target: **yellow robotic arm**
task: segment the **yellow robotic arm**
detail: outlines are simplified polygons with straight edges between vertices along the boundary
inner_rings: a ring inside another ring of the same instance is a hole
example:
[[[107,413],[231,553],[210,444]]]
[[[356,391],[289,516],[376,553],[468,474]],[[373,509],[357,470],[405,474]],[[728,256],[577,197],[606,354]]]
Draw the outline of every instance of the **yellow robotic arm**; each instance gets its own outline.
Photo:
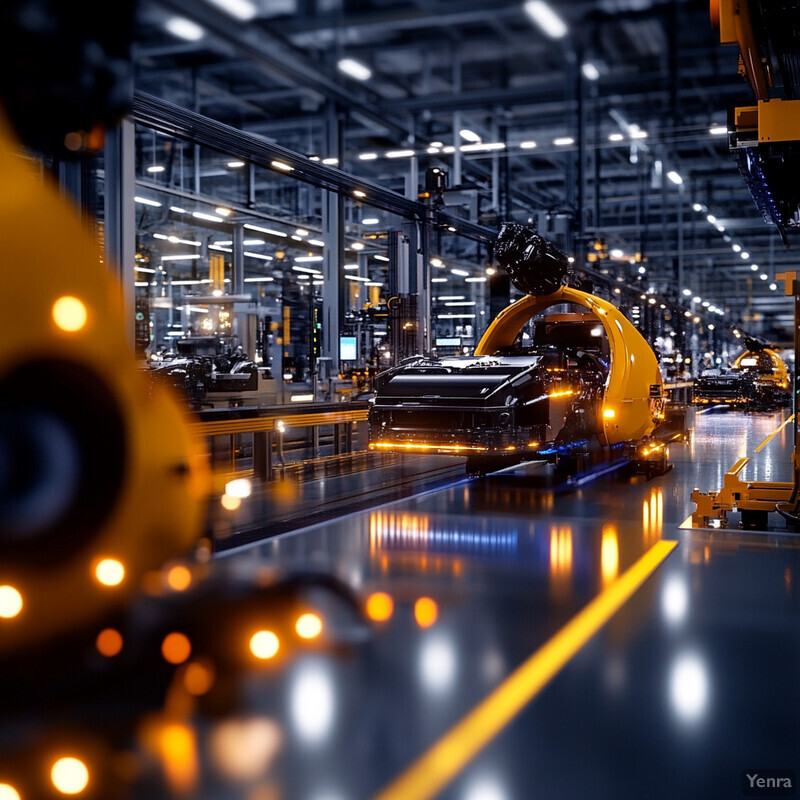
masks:
[[[530,318],[550,307],[564,303],[574,303],[589,309],[600,321],[608,338],[611,358],[610,369],[604,392],[603,421],[603,434],[608,445],[637,440],[650,435],[663,416],[664,404],[661,375],[655,353],[632,323],[612,304],[593,295],[564,286],[549,295],[527,295],[502,311],[489,326],[476,348],[475,355],[492,355],[501,348],[511,346],[520,330]]]

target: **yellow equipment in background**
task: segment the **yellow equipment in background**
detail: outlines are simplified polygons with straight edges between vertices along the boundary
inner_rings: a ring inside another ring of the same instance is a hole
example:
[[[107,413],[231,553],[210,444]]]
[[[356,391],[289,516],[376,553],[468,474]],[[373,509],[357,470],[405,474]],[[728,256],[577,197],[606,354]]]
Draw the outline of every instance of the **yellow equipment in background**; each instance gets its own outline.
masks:
[[[553,306],[564,303],[574,303],[589,309],[600,321],[608,339],[610,350],[610,368],[603,399],[603,445],[609,445],[638,440],[650,435],[664,417],[664,400],[661,375],[655,353],[632,323],[610,302],[571,287],[563,286],[549,295],[527,295],[502,311],[488,328],[476,348],[475,356],[490,355],[512,344],[523,326],[531,317]]]
[[[751,369],[759,369],[759,374],[758,382],[773,386],[777,389],[788,391],[790,387],[790,378],[787,366],[783,360],[773,348],[765,348],[753,351],[748,349],[742,352],[732,363],[732,369],[736,370]]]
[[[109,269],[100,262],[98,244],[81,223],[76,210],[62,200],[50,177],[31,167],[6,120],[0,120],[0,248],[5,286],[0,294],[0,318],[5,322],[0,350],[0,657],[58,638],[121,606],[138,587],[142,574],[172,558],[187,555],[201,537],[211,477],[199,442],[190,435],[184,409],[165,389],[151,386],[137,368],[124,325],[121,289]]]

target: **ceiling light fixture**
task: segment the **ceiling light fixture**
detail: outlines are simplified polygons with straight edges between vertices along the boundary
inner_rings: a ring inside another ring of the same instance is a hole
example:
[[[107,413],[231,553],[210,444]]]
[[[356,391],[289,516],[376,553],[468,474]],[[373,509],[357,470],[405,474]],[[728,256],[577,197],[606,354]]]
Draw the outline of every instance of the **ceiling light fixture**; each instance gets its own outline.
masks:
[[[363,153],[359,154],[358,158],[365,161],[370,160],[375,160],[378,158],[378,154],[373,152]]]
[[[352,58],[343,58],[338,61],[338,67],[341,72],[359,81],[368,81],[372,76],[372,72],[366,65]]]
[[[464,139],[469,142],[477,143],[481,141],[481,137],[476,133],[469,129],[461,129],[458,134]]]
[[[257,8],[255,4],[249,0],[207,0],[238,20],[245,21],[249,21],[256,17],[257,13]]]
[[[412,149],[401,149],[397,150],[389,151],[385,152],[385,157],[391,159],[415,156],[415,151]]]
[[[684,182],[680,174],[673,170],[667,173],[667,176],[671,182],[677,185],[680,185]]]
[[[476,143],[463,145],[459,148],[463,152],[477,152],[484,151],[501,150],[505,148],[505,144],[501,142],[494,142],[492,143]]]
[[[618,132],[616,132],[609,135],[609,141],[615,142],[622,141],[624,138],[623,134]]]
[[[557,146],[568,146],[574,144],[574,139],[571,137],[559,137],[553,140],[553,144]]]
[[[172,17],[165,22],[164,26],[167,31],[173,35],[186,41],[197,41],[205,36],[205,30],[199,25],[183,17]]]
[[[248,223],[243,224],[244,228],[267,234],[280,237],[286,237],[288,234],[284,232],[272,229],[265,228],[263,227]]]
[[[537,143],[532,140],[527,140],[520,143],[519,147],[522,149],[532,149],[536,147]]]
[[[530,0],[523,5],[526,12],[537,26],[549,37],[555,39],[563,38],[568,33],[568,28],[564,22],[549,5],[541,0]]]
[[[581,66],[582,73],[586,79],[593,81],[598,80],[600,76],[600,72],[595,64],[588,61],[583,63],[582,68]]]

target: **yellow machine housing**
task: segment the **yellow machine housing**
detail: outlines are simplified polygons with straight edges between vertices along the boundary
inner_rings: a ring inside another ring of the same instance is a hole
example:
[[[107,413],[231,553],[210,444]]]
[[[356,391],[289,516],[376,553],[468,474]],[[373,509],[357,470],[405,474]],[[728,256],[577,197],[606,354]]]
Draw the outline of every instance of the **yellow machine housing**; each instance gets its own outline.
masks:
[[[552,294],[539,296],[527,295],[503,310],[489,326],[476,348],[475,356],[492,355],[501,348],[510,346],[528,319],[550,307],[565,303],[573,303],[585,307],[595,315],[602,325],[608,339],[610,350],[610,367],[604,393],[603,414],[603,439],[600,444],[609,445],[639,440],[649,436],[664,417],[664,398],[662,380],[656,355],[637,329],[612,303],[582,291],[564,286]]]
[[[780,389],[788,390],[790,385],[790,378],[787,366],[783,360],[774,349],[764,348],[763,350],[757,351],[744,350],[732,363],[732,369],[739,370],[759,366],[759,356],[765,353],[771,364],[771,373],[760,369],[759,382],[771,384]]]
[[[185,409],[166,389],[151,386],[137,368],[132,345],[125,331],[121,288],[110,269],[101,262],[99,244],[49,177],[25,157],[5,121],[0,119],[0,249],[4,264],[4,284],[0,299],[0,317],[5,323],[0,352],[0,435],[11,450],[12,474],[0,476],[0,588],[22,604],[0,618],[0,657],[65,635],[96,622],[131,598],[146,571],[160,568],[167,559],[188,555],[202,534],[211,479],[203,446],[190,434]],[[27,495],[39,491],[37,475],[25,477],[25,460],[36,447],[45,454],[29,472],[42,472],[40,483],[64,494],[64,515],[31,527],[23,515],[35,516],[36,507],[28,503],[14,521],[12,513]],[[16,423],[28,414],[32,437],[42,419],[55,421],[52,427],[68,445],[59,449],[52,440],[39,439],[28,449]]]

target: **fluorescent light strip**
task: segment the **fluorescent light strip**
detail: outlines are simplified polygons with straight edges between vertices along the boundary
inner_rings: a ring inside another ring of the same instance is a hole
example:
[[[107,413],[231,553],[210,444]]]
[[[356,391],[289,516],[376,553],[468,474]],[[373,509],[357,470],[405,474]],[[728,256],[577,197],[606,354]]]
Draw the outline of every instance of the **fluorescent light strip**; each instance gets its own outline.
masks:
[[[381,255],[375,255],[372,257],[376,260],[385,262],[389,262],[391,258]]]
[[[351,275],[345,275],[344,277],[349,280],[354,281],[365,282],[369,282],[370,279],[366,277]]]
[[[531,18],[544,33],[551,38],[556,39],[562,38],[567,34],[568,29],[565,23],[555,12],[551,7],[541,0],[530,0],[523,5],[525,10]]]
[[[208,246],[208,249],[228,253],[233,253],[232,248],[227,248],[221,245],[212,244]]]
[[[208,221],[217,222],[224,222],[224,219],[222,217],[201,212],[196,211],[192,212],[192,216],[196,218]]]
[[[352,58],[344,58],[339,60],[337,65],[339,70],[345,74],[359,81],[368,81],[372,76],[372,71],[364,64]]]
[[[243,255],[248,257],[265,261],[272,261],[273,257],[269,255],[261,254],[248,251],[244,251]]]
[[[469,152],[492,151],[501,150],[505,148],[505,144],[501,142],[493,142],[491,143],[479,143],[463,145],[459,148],[463,152]]]
[[[162,203],[151,199],[139,196],[135,196],[134,201],[141,204],[153,207],[161,207]]]
[[[402,149],[398,150],[389,151],[385,152],[385,157],[391,159],[415,156],[415,151],[411,149]]]
[[[183,17],[170,17],[164,24],[165,29],[170,33],[178,38],[188,41],[197,41],[205,35],[204,29],[195,23]]]
[[[162,256],[160,261],[171,261],[192,260],[199,259],[201,255],[197,254],[183,254],[179,255]]]
[[[273,277],[265,276],[266,277],[244,278],[244,283],[267,282],[274,282],[275,279]]]
[[[318,275],[323,274],[319,271],[309,267],[305,267],[293,265],[291,270],[297,271],[303,273]]]
[[[287,237],[288,233],[276,230],[263,227],[253,224],[246,223],[242,226],[247,229],[279,237]]]
[[[320,262],[324,260],[324,256],[303,256],[294,258],[295,263],[303,263]]]

